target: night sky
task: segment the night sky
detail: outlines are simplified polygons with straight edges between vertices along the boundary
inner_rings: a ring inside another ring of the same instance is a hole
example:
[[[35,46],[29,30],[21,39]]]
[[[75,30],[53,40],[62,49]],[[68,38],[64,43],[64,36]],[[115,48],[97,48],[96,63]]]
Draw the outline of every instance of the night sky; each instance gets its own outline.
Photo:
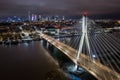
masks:
[[[20,16],[24,17],[27,16],[28,11],[32,11],[30,12],[35,14],[50,15],[59,15],[63,16],[62,15],[74,17],[79,16],[81,16],[81,14],[83,11],[87,11],[90,17],[91,15],[94,18],[98,17],[99,18],[119,18],[120,20],[120,0],[0,0],[0,17],[3,16],[12,16],[17,15],[15,16]]]

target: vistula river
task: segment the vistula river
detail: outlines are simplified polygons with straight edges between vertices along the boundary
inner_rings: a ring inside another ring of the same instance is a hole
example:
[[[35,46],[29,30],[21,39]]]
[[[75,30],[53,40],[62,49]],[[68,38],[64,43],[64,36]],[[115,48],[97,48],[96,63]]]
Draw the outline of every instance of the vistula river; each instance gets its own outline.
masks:
[[[0,45],[0,80],[71,80],[67,78],[65,74],[59,67],[59,65],[46,50],[42,45],[40,41],[35,41],[37,42],[23,43],[16,45],[10,45],[6,46],[4,45]]]

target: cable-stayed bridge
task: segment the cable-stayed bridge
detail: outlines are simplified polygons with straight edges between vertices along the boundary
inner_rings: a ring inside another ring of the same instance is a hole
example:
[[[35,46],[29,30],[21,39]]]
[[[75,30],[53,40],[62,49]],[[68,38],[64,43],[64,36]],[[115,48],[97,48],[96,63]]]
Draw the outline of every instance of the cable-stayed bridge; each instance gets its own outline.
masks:
[[[70,28],[72,29],[69,31],[74,33],[72,34],[67,34],[63,35],[53,36],[52,37],[44,34],[41,35],[42,38],[56,47],[69,57],[75,64],[81,66],[98,79],[101,80],[120,80],[120,42],[119,38],[115,37],[112,33],[107,33],[102,30],[103,29],[98,28],[98,25],[94,23],[94,21],[88,19],[86,15],[82,16],[84,17],[74,26]]]

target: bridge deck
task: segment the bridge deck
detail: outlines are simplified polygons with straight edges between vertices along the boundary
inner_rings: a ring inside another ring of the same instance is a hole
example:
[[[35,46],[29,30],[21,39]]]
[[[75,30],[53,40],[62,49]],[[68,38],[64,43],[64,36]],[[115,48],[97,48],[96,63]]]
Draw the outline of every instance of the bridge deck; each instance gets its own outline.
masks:
[[[87,55],[81,54],[80,58],[77,62],[76,59],[77,51],[69,46],[65,45],[64,43],[60,42],[57,40],[47,35],[43,34],[40,36],[49,42],[60,50],[65,54],[75,63],[80,66],[81,66],[94,76],[98,79],[101,80],[120,80],[120,74],[118,74],[118,73],[113,71],[109,68],[103,65],[97,61],[91,61]]]

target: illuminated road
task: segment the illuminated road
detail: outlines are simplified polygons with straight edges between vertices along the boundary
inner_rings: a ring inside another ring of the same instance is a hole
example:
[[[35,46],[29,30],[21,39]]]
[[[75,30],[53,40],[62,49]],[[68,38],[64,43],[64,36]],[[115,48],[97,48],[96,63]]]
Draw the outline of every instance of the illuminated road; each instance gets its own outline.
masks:
[[[60,50],[65,54],[75,63],[80,66],[81,66],[89,72],[98,79],[101,80],[120,80],[120,74],[119,74],[116,72],[115,72],[108,67],[103,65],[104,64],[102,64],[97,60],[95,60],[91,61],[90,57],[86,56],[88,55],[81,54],[80,59],[76,62],[77,51],[73,48],[70,47],[70,46],[63,44],[65,43],[60,42],[57,40],[51,37],[44,34],[43,34],[40,36],[49,42]]]

